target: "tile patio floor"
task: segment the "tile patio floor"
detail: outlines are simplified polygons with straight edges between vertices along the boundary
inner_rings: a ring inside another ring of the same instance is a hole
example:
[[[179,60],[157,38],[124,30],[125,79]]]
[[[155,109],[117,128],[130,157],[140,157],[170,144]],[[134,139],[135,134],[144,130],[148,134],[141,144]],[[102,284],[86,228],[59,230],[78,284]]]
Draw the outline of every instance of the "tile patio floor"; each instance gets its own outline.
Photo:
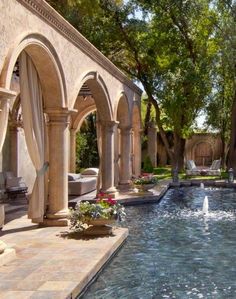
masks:
[[[16,259],[0,267],[0,299],[24,299],[28,298],[37,299],[54,299],[75,298],[123,242],[126,238],[128,234],[128,230],[124,228],[114,228],[114,236],[99,237],[87,239],[70,238],[67,234],[68,229],[65,227],[39,227],[28,220],[26,216],[26,206],[19,203],[18,207],[6,207],[6,223],[3,229],[0,233],[0,239],[5,242],[8,246],[15,248],[16,252]],[[18,218],[13,220],[16,216]]]

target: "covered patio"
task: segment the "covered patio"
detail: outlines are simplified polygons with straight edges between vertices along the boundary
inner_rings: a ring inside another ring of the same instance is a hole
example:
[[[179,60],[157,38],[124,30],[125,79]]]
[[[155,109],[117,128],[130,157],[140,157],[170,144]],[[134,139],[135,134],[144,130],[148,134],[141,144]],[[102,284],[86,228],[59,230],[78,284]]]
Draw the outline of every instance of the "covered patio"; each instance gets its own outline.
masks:
[[[24,177],[31,194],[29,202],[29,217],[36,223],[43,223],[50,226],[58,225],[63,226],[68,224],[67,216],[68,210],[68,196],[67,173],[75,171],[75,135],[85,116],[92,111],[96,110],[98,115],[97,128],[100,167],[99,189],[113,196],[117,196],[117,187],[129,188],[130,176],[140,174],[141,159],[140,136],[141,127],[140,116],[140,102],[141,90],[134,84],[91,44],[44,1],[4,0],[1,4],[1,29],[2,35],[0,51],[0,83],[1,123],[0,142],[1,146],[0,163],[0,171],[13,171],[14,175]],[[89,91],[89,97],[81,95],[85,85]]]

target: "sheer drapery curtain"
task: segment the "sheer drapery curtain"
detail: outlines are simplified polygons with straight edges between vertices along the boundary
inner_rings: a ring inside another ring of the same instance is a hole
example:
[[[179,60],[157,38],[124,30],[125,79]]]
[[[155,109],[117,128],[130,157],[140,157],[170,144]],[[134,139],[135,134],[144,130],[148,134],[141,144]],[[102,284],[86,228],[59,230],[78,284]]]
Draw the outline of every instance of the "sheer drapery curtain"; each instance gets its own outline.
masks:
[[[0,151],[1,153],[2,149],[5,139],[7,128],[8,123],[9,107],[9,100],[4,98],[2,99],[0,99]]]
[[[20,79],[20,83],[21,99],[23,122],[26,142],[29,154],[36,171],[36,177],[29,203],[28,217],[32,219],[33,222],[42,222],[45,208],[45,188],[44,175],[49,164],[45,160],[45,145],[44,126],[43,101],[42,92],[37,72],[32,60],[24,50],[19,57]]]

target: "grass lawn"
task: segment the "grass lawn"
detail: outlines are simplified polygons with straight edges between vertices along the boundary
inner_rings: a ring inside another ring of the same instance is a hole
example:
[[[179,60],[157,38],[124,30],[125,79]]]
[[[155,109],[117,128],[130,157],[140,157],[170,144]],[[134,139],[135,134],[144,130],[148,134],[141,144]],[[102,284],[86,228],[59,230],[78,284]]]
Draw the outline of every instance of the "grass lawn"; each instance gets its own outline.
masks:
[[[156,177],[157,175],[158,180],[168,179],[172,179],[171,171],[171,167],[156,167],[158,168],[154,168],[153,172]],[[179,179],[188,179],[192,178],[201,180],[202,179],[206,179],[204,180],[211,179],[219,179],[219,176],[195,176],[187,177],[185,172],[181,172],[180,174],[179,172]],[[221,179],[227,179],[228,177],[228,173],[224,171],[222,171],[221,175]]]

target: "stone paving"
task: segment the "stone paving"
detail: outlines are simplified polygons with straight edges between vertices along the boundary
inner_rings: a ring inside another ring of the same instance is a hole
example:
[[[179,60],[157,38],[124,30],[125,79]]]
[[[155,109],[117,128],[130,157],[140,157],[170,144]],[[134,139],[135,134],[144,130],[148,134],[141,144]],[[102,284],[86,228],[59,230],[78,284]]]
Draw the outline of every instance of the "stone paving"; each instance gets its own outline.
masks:
[[[124,228],[114,227],[114,235],[109,236],[83,239],[77,235],[68,235],[68,229],[60,227],[43,227],[39,228],[38,225],[32,224],[25,214],[24,207],[22,209],[15,211],[17,219],[8,221],[8,213],[6,214],[7,222],[0,234],[0,239],[10,247],[16,248],[16,259],[9,263],[0,267],[0,299],[24,299],[28,298],[37,299],[47,299],[74,298],[78,295],[112,255],[121,245],[128,235],[128,230]],[[12,218],[14,213],[10,213]]]

